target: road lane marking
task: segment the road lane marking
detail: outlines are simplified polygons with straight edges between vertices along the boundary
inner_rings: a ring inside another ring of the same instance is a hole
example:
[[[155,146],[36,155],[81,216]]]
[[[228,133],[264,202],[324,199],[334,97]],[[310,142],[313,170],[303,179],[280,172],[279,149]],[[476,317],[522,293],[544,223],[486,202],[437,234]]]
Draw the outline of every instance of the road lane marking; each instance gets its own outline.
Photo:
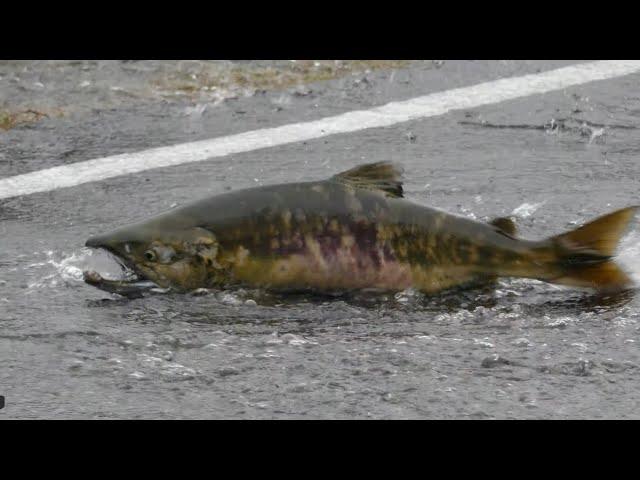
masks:
[[[235,154],[333,135],[392,125],[413,120],[442,115],[454,110],[468,109],[533,95],[550,92],[595,81],[611,79],[640,71],[640,61],[599,61],[569,66],[539,73],[500,79],[470,86],[437,92],[403,101],[393,102],[367,110],[352,111],[318,120],[250,131],[238,134],[100,158],[50,168],[6,178],[0,179],[0,199],[59,189],[153,169],[209,160]]]

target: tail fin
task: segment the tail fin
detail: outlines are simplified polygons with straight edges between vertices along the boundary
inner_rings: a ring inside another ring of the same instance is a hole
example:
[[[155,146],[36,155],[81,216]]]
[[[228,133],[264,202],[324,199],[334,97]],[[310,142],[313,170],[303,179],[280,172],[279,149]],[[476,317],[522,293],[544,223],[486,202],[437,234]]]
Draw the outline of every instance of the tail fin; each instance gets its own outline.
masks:
[[[556,250],[556,267],[559,271],[559,275],[547,280],[556,283],[577,286],[591,287],[601,291],[618,291],[629,287],[633,283],[626,273],[621,270],[615,262],[611,259],[619,242],[629,223],[639,207],[635,206],[622,209],[601,217],[574,230],[554,237],[550,239]]]

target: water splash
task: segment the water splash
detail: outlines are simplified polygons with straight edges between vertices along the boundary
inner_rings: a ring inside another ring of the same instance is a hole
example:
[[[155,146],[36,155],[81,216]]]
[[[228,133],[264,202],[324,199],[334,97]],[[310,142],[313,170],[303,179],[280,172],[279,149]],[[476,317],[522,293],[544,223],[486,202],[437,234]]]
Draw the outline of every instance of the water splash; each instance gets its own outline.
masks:
[[[83,271],[88,270],[100,271],[103,277],[112,280],[116,280],[126,278],[128,274],[124,271],[122,266],[110,253],[100,250],[92,250],[88,248],[84,248],[70,254],[51,251],[39,252],[45,254],[46,260],[32,263],[23,268],[27,270],[34,270],[33,275],[39,277],[34,281],[28,284],[29,289],[57,286],[62,283],[68,286],[77,285],[83,283]]]
[[[424,295],[414,289],[410,288],[399,292],[394,295],[394,300],[400,303],[409,304],[416,303],[424,299]]]
[[[526,218],[530,216],[540,207],[546,202],[544,201],[537,203],[524,203],[516,208],[512,211],[512,215],[522,218]]]
[[[640,286],[640,232],[633,230],[622,239],[618,251],[619,253],[617,259],[621,265],[630,276],[636,284]]]

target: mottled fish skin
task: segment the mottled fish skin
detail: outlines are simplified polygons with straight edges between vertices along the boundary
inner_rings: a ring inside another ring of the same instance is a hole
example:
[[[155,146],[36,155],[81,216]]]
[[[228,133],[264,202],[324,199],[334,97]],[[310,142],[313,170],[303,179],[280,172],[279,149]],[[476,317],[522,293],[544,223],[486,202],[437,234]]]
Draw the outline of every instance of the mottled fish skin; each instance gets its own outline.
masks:
[[[283,288],[293,286],[324,290],[335,290],[373,288],[388,290],[416,289],[431,293],[504,272],[507,264],[517,268],[518,262],[523,262],[531,245],[508,236],[493,226],[450,215],[443,212],[414,204],[402,199],[388,197],[379,192],[352,188],[330,182],[297,185],[293,190],[285,188],[270,192],[273,198],[265,200],[266,206],[249,216],[237,216],[232,229],[221,229],[212,224],[209,228],[222,233],[217,236],[223,252],[238,249],[239,254],[228,258],[233,278],[244,283]]]
[[[535,278],[563,284],[608,289],[624,289],[631,281],[610,259],[619,238],[636,211],[636,207],[619,210],[572,231],[540,241],[519,240],[513,236],[515,227],[509,219],[496,219],[492,224],[475,221],[404,200],[398,169],[389,164],[381,163],[361,166],[323,181],[266,186],[217,195],[164,213],[150,219],[90,238],[85,245],[111,250],[141,276],[163,287],[183,291],[201,288],[240,285],[289,290],[339,291],[360,289],[399,290],[412,288],[429,293],[472,283],[492,281],[499,276]]]

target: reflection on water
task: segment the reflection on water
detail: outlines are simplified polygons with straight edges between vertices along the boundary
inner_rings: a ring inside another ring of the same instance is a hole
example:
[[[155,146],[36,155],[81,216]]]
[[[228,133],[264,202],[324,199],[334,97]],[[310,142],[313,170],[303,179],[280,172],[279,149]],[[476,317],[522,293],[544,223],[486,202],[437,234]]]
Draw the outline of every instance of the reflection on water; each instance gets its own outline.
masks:
[[[588,312],[599,313],[613,311],[622,307],[630,303],[636,297],[637,289],[634,288],[613,294],[585,293],[569,295],[568,298],[550,300],[539,303],[527,303],[525,306],[525,312],[533,315],[577,315]]]

